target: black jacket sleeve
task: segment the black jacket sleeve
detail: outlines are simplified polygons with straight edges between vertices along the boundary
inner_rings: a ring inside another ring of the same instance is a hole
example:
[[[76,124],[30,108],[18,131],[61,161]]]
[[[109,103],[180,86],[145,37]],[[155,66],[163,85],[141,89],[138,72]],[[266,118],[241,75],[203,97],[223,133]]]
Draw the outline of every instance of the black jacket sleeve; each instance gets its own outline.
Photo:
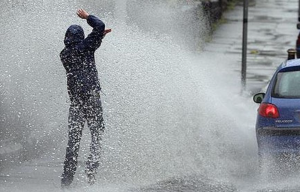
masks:
[[[105,28],[105,24],[99,19],[95,16],[91,15],[89,15],[87,19],[87,23],[93,28],[92,32],[84,39],[80,47],[80,49],[94,51],[98,48],[99,48],[102,42],[103,35]]]

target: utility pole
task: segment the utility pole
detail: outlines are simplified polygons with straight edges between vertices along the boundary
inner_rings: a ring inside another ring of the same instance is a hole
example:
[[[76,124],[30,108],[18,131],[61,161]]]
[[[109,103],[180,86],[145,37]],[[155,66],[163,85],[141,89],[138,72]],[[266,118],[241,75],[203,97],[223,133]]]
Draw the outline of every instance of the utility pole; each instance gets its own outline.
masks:
[[[246,79],[247,61],[247,39],[248,21],[248,0],[244,0],[243,18],[243,34],[242,51],[242,63],[241,74],[242,90],[244,91],[246,87]]]
[[[300,0],[299,0],[298,5],[298,18],[297,29],[300,29],[300,22],[299,24],[300,20]]]
[[[298,2],[298,22],[300,22],[300,0]]]

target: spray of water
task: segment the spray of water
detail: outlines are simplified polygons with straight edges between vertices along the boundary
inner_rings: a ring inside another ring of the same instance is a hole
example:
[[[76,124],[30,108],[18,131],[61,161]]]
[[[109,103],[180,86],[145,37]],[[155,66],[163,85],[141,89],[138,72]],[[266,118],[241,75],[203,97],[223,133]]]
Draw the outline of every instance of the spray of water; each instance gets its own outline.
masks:
[[[125,4],[120,1],[87,1],[82,0],[61,2],[40,0],[23,2],[11,1],[0,3],[5,7],[1,22],[1,72],[0,76],[1,88],[1,125],[3,134],[21,139],[25,143],[31,143],[27,153],[32,154],[43,152],[46,158],[61,162],[64,155],[67,131],[68,98],[66,88],[65,72],[60,62],[58,55],[63,46],[64,33],[68,26],[74,23],[81,24],[88,34],[90,29],[86,23],[76,17],[75,12],[78,7],[82,7],[99,16],[113,32],[105,37],[103,44],[96,54],[96,60],[103,92],[103,98],[106,129],[103,142],[103,156],[100,167],[101,181],[133,183],[140,185],[152,183],[170,178],[191,175],[200,175],[221,180],[250,173],[254,166],[255,143],[253,127],[256,106],[251,105],[249,99],[241,98],[238,92],[238,79],[232,78],[236,73],[229,67],[234,67],[231,56],[198,53],[194,53],[195,47],[201,47],[206,38],[206,21],[197,6],[190,4],[178,7],[170,1],[146,1],[142,3],[132,0]],[[88,150],[89,134],[86,128],[82,146],[82,159]]]

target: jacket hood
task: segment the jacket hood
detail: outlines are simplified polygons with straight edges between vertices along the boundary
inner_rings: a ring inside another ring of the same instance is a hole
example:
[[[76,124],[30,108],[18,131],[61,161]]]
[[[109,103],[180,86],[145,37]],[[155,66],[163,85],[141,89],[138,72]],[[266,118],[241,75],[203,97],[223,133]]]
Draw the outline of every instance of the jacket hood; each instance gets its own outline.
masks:
[[[84,32],[82,27],[78,25],[71,25],[67,30],[65,35],[64,44],[67,46],[73,44],[75,44],[81,42],[84,38]]]

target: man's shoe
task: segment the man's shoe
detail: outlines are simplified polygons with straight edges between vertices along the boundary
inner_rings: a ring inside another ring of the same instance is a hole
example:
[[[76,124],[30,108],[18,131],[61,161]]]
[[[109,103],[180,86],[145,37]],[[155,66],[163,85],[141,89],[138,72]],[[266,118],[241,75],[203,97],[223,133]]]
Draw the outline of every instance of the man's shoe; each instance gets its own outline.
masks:
[[[73,180],[73,177],[68,177],[63,174],[61,180],[61,188],[65,189],[70,187],[71,184]]]
[[[86,171],[88,182],[91,186],[92,185],[94,184],[96,180],[95,175],[96,175],[96,171]]]
[[[94,174],[87,174],[88,182],[91,186],[92,185],[95,183],[96,179]]]

